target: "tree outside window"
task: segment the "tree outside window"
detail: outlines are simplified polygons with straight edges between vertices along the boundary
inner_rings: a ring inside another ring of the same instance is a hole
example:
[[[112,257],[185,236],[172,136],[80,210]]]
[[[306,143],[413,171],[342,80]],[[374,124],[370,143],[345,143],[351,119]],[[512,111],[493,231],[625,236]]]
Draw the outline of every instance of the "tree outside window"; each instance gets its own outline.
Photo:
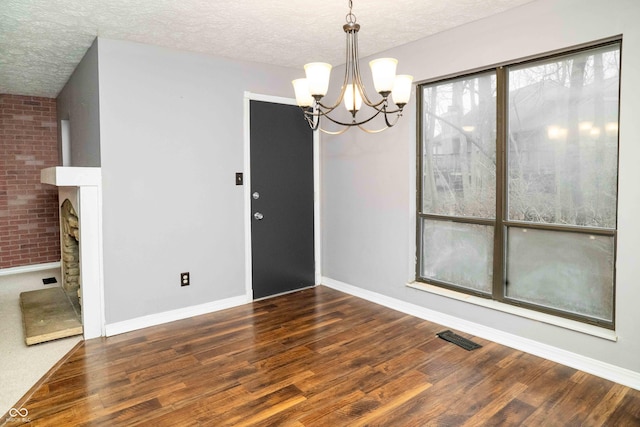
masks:
[[[419,197],[418,216],[418,279],[493,299],[613,328],[614,322],[614,270],[617,203],[618,126],[620,51],[620,40],[586,49],[427,84],[420,85]]]

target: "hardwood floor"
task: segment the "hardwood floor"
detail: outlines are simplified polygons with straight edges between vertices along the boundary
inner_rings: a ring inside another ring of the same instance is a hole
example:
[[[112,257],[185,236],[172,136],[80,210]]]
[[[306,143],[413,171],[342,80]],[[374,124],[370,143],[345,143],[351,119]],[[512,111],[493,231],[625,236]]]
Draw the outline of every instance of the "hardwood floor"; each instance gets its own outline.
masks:
[[[240,307],[104,339],[85,341],[19,406],[26,409],[33,426],[121,425],[186,426],[439,426],[514,425],[537,426],[640,426],[640,392],[486,340],[472,338],[484,347],[470,352],[434,336],[445,328],[324,287],[318,287]]]

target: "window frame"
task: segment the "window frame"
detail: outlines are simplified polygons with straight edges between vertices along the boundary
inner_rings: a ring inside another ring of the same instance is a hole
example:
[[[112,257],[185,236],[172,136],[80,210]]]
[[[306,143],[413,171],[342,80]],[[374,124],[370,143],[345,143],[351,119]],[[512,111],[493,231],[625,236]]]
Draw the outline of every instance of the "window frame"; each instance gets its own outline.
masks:
[[[620,120],[620,96],[622,80],[622,35],[601,40],[490,66],[417,82],[416,88],[417,119],[416,134],[416,248],[415,281],[534,311],[614,330],[616,321],[616,273],[619,191],[619,164],[620,134],[618,130],[616,152],[616,221],[614,229],[604,228],[508,220],[508,173],[509,91],[508,71],[510,67],[520,67],[600,48],[617,45],[619,49],[620,61],[618,73],[618,128]],[[496,142],[495,150],[496,160],[496,199],[495,218],[491,219],[435,214],[422,212],[424,204],[423,196],[424,122],[424,88],[434,84],[468,78],[495,72],[496,84]],[[507,234],[509,228],[522,228],[605,236],[613,239],[613,267],[612,320],[609,321],[509,298],[506,294],[505,279],[507,275]],[[493,279],[490,294],[431,278],[422,277],[423,250],[422,245],[424,220],[447,221],[488,226],[492,226],[494,234],[493,250]]]

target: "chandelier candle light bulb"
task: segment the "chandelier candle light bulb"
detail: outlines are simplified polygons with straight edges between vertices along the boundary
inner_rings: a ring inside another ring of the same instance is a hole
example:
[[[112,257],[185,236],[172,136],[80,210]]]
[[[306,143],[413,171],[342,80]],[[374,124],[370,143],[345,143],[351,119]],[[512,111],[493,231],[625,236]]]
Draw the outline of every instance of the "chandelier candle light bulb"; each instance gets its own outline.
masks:
[[[368,133],[376,133],[395,125],[402,114],[403,109],[410,99],[413,77],[409,75],[395,75],[398,62],[395,58],[379,58],[369,62],[375,89],[382,98],[374,102],[368,97],[360,75],[357,34],[360,28],[352,11],[352,0],[349,0],[349,12],[346,16],[346,24],[342,27],[346,34],[347,43],[344,81],[338,100],[333,104],[329,105],[322,103],[322,98],[327,95],[332,65],[322,62],[312,62],[304,66],[306,78],[293,80],[297,104],[302,108],[305,118],[312,129],[331,134],[340,134],[352,127],[356,126]],[[329,115],[343,102],[345,107],[351,114],[351,121],[341,121]],[[378,130],[369,130],[363,126],[379,115],[383,118],[386,126]],[[342,130],[331,132],[320,127],[320,118],[324,118],[337,125],[344,126]],[[363,104],[368,107],[368,116],[363,119],[355,115],[362,110]],[[395,107],[389,104],[391,100]]]
[[[413,77],[409,75],[396,75],[391,95],[393,100],[396,105],[400,107],[406,105],[410,99]]]
[[[362,97],[357,87],[351,84],[348,84],[345,91],[344,98],[344,104],[346,109],[354,115],[358,111],[360,110],[362,103]]]
[[[308,80],[305,78],[301,78],[292,81],[294,88],[296,99],[297,104],[301,107],[310,107],[313,105],[314,99],[311,94],[309,87]]]
[[[387,96],[392,90],[394,85],[396,74],[397,60],[393,58],[379,58],[369,62],[376,91],[383,96]]]
[[[310,94],[315,98],[318,99],[322,98],[327,93],[330,79],[331,65],[327,63],[317,62],[309,63],[304,66]]]

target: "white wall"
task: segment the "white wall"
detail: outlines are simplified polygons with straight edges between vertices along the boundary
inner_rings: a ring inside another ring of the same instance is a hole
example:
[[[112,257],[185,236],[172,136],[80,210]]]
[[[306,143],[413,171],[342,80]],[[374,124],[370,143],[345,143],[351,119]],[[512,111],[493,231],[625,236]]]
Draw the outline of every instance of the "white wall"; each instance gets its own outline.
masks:
[[[57,98],[57,108],[58,124],[62,120],[69,120],[70,152],[70,163],[64,166],[85,166],[89,167],[100,166],[100,122],[98,80],[98,51],[96,39],[88,50]],[[63,126],[58,125],[59,140],[63,139],[61,133]]]
[[[243,212],[243,186],[235,186],[235,172],[243,172],[243,91],[292,97],[290,81],[298,71],[252,63],[230,61],[205,55],[101,38],[98,43],[100,84],[101,146],[103,189],[104,269],[106,318],[107,324],[244,295],[245,291]],[[191,286],[180,287],[180,272],[191,272]]]
[[[640,298],[638,246],[640,242],[640,187],[640,169],[636,166],[640,155],[640,122],[637,118],[640,108],[640,3],[636,0],[538,0],[496,16],[474,22],[391,50],[375,57],[392,56],[399,60],[399,72],[413,74],[417,81],[431,79],[623,34],[620,125],[619,206],[617,268],[616,321],[617,343],[607,340],[409,288],[404,285],[413,279],[415,266],[415,173],[416,123],[414,103],[410,104],[400,124],[382,134],[371,136],[353,130],[339,137],[324,137],[322,145],[322,272],[326,277],[462,319],[549,345],[640,373],[640,312],[637,307]]]

